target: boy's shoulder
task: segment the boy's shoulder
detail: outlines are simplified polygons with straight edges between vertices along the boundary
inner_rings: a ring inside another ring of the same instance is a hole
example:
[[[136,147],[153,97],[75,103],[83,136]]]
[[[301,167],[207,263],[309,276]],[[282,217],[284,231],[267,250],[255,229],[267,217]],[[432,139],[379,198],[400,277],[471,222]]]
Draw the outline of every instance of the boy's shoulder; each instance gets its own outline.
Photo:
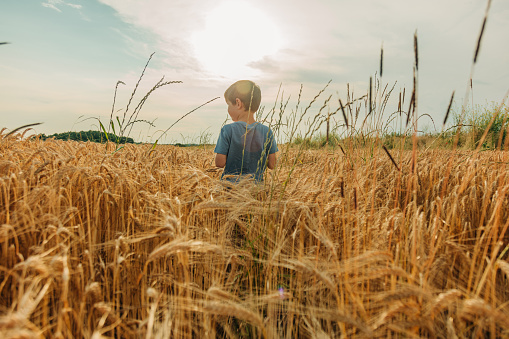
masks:
[[[272,130],[269,126],[265,125],[262,123],[258,123],[259,129],[263,132],[268,134],[272,134]]]
[[[235,121],[237,122],[232,122],[228,124],[225,124],[222,128],[230,129],[237,128],[245,128],[246,126],[249,128],[254,128],[254,127],[258,128],[267,129],[271,129],[266,125],[265,125],[262,123],[257,121],[251,124],[246,124],[245,122],[241,121]]]
[[[257,134],[261,132],[261,135],[265,135],[269,136],[273,133],[270,127],[259,122],[256,122],[248,125],[244,122],[237,121],[227,124],[222,127],[222,133],[227,133],[225,134],[234,136],[238,135],[242,135],[246,132],[246,128],[249,131],[257,131]]]

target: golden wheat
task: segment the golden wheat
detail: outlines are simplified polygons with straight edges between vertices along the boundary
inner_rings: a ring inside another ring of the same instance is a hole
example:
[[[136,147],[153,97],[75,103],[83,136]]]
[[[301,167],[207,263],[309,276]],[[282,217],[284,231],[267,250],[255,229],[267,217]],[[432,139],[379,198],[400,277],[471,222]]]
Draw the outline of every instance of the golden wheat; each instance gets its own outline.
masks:
[[[120,151],[93,143],[30,140],[12,134],[0,141],[0,330],[4,337],[144,337],[148,338],[235,337],[437,337],[503,336],[508,334],[509,288],[509,244],[508,155],[504,152],[478,152],[431,150],[420,152],[392,150],[390,159],[383,150],[357,149],[302,151],[283,145],[288,155],[260,186],[246,180],[233,188],[218,180],[220,173],[212,168],[213,152],[207,147],[187,149],[161,145],[152,151],[150,145],[127,145]]]

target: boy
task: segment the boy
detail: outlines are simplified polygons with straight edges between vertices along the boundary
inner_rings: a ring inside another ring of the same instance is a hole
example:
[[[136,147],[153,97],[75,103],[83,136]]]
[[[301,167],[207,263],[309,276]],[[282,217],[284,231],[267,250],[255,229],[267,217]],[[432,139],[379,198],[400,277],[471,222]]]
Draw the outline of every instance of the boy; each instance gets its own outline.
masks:
[[[256,121],[254,116],[260,105],[261,99],[261,90],[254,82],[246,80],[240,80],[231,85],[224,93],[225,100],[228,106],[228,112],[233,122],[222,127],[214,152],[216,152],[215,165],[224,169],[222,177],[231,182],[236,182],[243,176],[253,176],[256,182],[262,182],[265,168],[274,169],[276,164],[276,153],[278,149],[274,135],[268,127]]]

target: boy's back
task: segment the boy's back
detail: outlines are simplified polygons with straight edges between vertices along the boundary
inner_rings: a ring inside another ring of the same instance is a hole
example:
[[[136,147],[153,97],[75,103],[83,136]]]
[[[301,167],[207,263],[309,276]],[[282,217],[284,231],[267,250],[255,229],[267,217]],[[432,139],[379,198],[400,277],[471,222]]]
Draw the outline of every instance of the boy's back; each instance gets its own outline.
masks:
[[[220,154],[226,155],[226,163],[224,169],[223,176],[230,175],[237,176],[232,178],[226,178],[230,181],[238,181],[238,176],[249,175],[254,175],[255,180],[259,182],[263,180],[263,174],[267,165],[267,159],[269,154],[273,154],[278,151],[277,145],[272,131],[266,126],[258,122],[248,124],[243,121],[239,121],[223,126],[214,152]]]
[[[261,98],[261,90],[254,82],[247,80],[240,80],[231,85],[225,92],[224,97],[228,108],[228,112],[234,123],[223,126],[215,150],[216,155],[215,162],[216,166],[225,168],[222,178],[227,175],[235,176],[226,179],[235,183],[243,175],[253,175],[257,182],[262,181],[266,167],[273,169],[276,164],[277,145],[272,131],[266,126],[256,121],[254,115],[260,106]]]

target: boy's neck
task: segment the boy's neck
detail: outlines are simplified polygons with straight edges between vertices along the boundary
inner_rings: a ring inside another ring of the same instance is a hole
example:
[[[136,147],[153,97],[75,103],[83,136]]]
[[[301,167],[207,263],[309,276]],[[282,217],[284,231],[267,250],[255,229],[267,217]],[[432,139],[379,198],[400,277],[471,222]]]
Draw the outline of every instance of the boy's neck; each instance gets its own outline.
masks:
[[[242,121],[247,123],[248,125],[253,123],[257,121],[255,120],[254,116],[254,113],[250,112],[246,112],[248,113],[245,115],[240,116],[238,120],[236,121]]]

